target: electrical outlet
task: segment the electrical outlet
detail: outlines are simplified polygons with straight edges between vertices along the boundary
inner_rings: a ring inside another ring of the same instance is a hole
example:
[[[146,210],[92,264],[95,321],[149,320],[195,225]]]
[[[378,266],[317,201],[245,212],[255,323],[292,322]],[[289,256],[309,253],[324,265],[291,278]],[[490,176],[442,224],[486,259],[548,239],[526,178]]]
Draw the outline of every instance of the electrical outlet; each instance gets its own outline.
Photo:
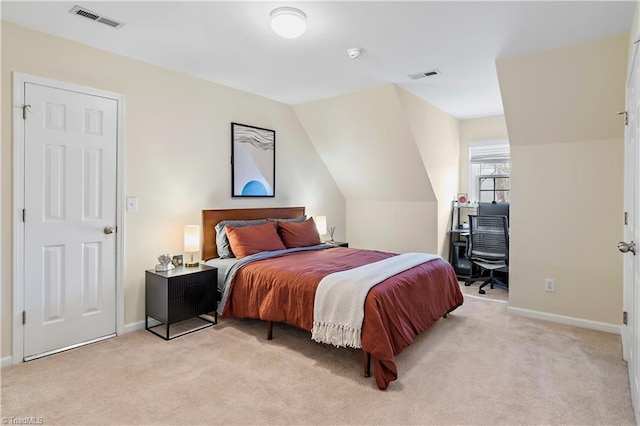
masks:
[[[555,286],[555,279],[551,278],[546,278],[544,281],[545,291],[550,292],[555,292],[556,287]]]

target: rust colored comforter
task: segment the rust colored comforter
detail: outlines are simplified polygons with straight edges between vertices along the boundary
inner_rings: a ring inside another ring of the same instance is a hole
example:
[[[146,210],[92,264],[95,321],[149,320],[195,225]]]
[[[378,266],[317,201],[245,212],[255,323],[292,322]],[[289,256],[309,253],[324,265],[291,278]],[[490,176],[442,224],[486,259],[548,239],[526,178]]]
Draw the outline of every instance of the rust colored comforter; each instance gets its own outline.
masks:
[[[364,321],[362,332],[362,349],[371,354],[376,383],[380,389],[386,389],[391,381],[397,379],[395,356],[414,341],[415,337],[444,315],[462,304],[463,298],[453,269],[449,263],[440,258],[417,266],[387,279],[372,288],[366,298]],[[245,265],[238,271],[233,279],[222,317],[243,317],[282,322],[310,331],[313,326],[313,311],[316,288],[323,277],[331,273],[349,269],[394,256],[390,253],[337,247],[328,249],[291,253],[284,256],[260,260]]]

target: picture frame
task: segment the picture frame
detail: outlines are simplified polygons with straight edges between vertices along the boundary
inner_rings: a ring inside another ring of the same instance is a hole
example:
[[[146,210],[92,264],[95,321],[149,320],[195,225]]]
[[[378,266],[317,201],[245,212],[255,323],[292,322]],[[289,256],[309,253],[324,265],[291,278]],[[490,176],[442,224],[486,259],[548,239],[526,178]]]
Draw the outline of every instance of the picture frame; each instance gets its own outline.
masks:
[[[458,205],[466,205],[468,202],[468,194],[466,193],[458,193],[456,199]]]
[[[231,165],[231,171],[232,175],[231,184],[232,197],[275,197],[275,153],[276,131],[268,129],[232,122],[231,127],[231,142],[232,146]]]
[[[183,255],[175,255],[173,256],[172,257],[172,263],[175,267],[179,267],[183,266]]]

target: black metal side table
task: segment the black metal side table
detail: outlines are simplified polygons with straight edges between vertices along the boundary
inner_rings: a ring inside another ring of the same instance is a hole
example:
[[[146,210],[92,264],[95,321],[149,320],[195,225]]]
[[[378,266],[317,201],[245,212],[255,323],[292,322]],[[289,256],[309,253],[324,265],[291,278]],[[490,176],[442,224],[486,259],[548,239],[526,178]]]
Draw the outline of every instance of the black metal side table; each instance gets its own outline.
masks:
[[[204,265],[200,265],[196,267],[181,267],[168,271],[147,270],[145,276],[145,329],[167,340],[217,324],[217,268]],[[191,318],[198,318],[202,323],[185,331],[178,332],[172,336],[170,332],[171,325]],[[161,323],[149,327],[149,317]],[[158,332],[162,325],[166,326],[164,335]]]

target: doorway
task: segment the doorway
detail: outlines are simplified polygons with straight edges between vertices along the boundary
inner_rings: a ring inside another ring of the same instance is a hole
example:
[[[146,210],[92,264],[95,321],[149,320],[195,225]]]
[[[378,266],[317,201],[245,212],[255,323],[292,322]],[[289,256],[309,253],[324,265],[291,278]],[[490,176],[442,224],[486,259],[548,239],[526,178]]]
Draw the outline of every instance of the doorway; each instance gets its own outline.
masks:
[[[637,422],[640,418],[640,364],[640,341],[639,337],[640,329],[640,256],[637,252],[640,241],[640,198],[638,194],[638,180],[640,176],[640,149],[638,140],[640,136],[640,97],[639,93],[640,73],[640,61],[638,49],[640,39],[636,38],[633,57],[626,88],[627,108],[625,119],[626,128],[625,137],[624,205],[625,212],[624,229],[624,241],[620,242],[618,247],[623,254],[623,280],[624,308],[627,315],[626,327],[622,328],[623,355],[628,364],[629,377],[632,400],[632,404]]]
[[[122,181],[123,97],[117,94],[14,72],[14,269],[13,362],[18,363],[114,336],[124,331],[122,275]]]

